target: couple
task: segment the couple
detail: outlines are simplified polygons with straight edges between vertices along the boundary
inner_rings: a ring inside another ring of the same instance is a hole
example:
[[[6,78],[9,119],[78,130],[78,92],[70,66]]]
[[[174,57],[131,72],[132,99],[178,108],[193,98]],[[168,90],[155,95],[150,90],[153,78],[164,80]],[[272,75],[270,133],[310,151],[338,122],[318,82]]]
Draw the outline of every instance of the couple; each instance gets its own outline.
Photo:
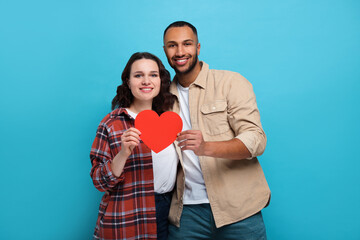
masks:
[[[100,204],[94,239],[234,239],[239,240],[266,239],[266,232],[260,210],[268,205],[270,198],[270,191],[260,165],[256,157],[263,153],[266,143],[266,137],[262,129],[255,97],[251,84],[238,73],[210,69],[206,63],[198,60],[200,49],[196,28],[188,22],[179,21],[171,24],[164,31],[164,50],[170,65],[177,74],[171,82],[169,73],[157,57],[149,53],[136,53],[131,56],[122,74],[122,82],[112,103],[113,111],[100,122],[90,155],[92,164],[91,175],[95,187],[99,190],[105,192]],[[134,126],[134,119],[139,112],[150,108],[160,114],[166,111],[173,111],[179,114],[183,122],[183,130],[173,144],[157,154],[151,151],[140,139],[141,134]]]

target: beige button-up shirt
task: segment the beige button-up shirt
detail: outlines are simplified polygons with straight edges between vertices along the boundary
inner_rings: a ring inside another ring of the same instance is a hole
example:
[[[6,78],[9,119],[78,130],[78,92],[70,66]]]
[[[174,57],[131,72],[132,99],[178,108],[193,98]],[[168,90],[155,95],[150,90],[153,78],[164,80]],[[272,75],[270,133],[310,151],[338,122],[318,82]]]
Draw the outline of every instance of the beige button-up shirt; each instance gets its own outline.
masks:
[[[196,79],[189,87],[189,107],[192,129],[201,131],[205,141],[223,141],[230,140],[236,137],[244,143],[252,155],[251,159],[234,160],[201,156],[199,158],[209,200],[217,228],[242,220],[256,213],[266,206],[270,199],[270,191],[261,167],[256,157],[263,153],[266,145],[266,137],[261,125],[260,116],[252,86],[244,77],[237,73],[228,71],[209,69],[208,64],[202,62],[202,68]],[[177,181],[170,208],[169,219],[174,225],[179,226],[183,205],[182,200],[185,184],[185,176],[181,151],[175,142],[177,152],[180,157],[180,163],[177,174]],[[176,85],[177,81],[176,75],[169,90],[179,98]],[[179,113],[179,102],[176,101],[172,110]]]

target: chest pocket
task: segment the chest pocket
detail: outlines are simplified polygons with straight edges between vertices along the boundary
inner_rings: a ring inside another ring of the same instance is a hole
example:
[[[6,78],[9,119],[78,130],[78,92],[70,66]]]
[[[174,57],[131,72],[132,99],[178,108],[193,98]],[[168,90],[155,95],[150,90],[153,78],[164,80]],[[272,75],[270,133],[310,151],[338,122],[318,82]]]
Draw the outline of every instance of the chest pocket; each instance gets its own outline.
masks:
[[[201,113],[202,113],[205,126],[205,130],[207,134],[212,135],[216,135],[221,134],[228,131],[230,128],[227,118],[227,104],[225,100],[217,100],[213,102],[210,102],[201,106]]]

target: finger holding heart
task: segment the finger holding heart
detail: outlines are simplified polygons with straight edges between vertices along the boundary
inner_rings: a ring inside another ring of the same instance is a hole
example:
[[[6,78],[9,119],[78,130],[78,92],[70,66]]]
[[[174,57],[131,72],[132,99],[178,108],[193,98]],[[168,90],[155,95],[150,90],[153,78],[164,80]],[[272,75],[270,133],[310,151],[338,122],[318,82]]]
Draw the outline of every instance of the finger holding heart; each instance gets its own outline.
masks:
[[[126,155],[130,155],[132,150],[140,143],[140,137],[141,133],[138,129],[134,128],[130,128],[124,132],[121,137],[121,151],[123,151],[127,153]]]
[[[205,142],[202,135],[201,131],[197,130],[188,130],[182,132],[178,134],[178,136],[176,140],[179,142],[178,146],[183,150],[190,150],[194,151],[195,154],[199,156],[203,155],[204,151]]]

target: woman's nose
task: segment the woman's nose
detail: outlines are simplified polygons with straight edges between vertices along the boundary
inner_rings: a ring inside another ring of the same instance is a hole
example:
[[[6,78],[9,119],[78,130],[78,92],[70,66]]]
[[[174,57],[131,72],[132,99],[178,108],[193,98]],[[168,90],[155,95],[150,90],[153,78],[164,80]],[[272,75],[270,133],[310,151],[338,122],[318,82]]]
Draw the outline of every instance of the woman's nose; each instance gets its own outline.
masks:
[[[142,84],[145,85],[149,85],[150,84],[150,80],[148,76],[145,76],[143,79]]]

